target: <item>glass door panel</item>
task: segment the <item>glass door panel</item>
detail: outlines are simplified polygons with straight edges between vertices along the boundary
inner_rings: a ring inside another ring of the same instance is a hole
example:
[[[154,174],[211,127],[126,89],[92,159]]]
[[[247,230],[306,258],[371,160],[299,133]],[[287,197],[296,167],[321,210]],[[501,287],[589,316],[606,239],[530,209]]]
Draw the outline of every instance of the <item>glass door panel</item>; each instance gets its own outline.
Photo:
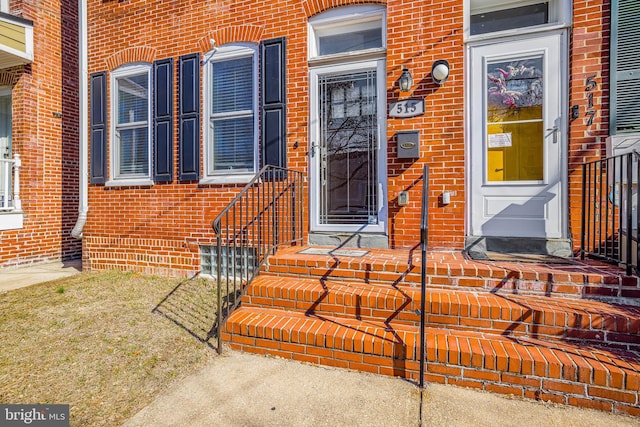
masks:
[[[378,133],[377,122],[376,71],[367,71],[319,76],[320,128],[320,183],[319,224],[378,224],[377,159]]]
[[[543,57],[536,57],[509,61],[488,62],[486,72],[487,86],[486,125],[487,131],[486,176],[487,182],[516,181],[542,181],[544,177],[544,138],[543,97],[544,93],[543,68]]]

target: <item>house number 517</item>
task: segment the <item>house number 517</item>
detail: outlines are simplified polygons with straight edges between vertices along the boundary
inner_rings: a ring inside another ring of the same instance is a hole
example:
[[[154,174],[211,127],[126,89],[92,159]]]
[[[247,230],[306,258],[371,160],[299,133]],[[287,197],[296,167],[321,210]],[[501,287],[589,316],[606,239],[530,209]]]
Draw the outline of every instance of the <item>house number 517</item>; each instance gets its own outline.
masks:
[[[587,126],[592,126],[596,113],[594,105],[594,95],[593,91],[597,88],[598,85],[595,79],[597,77],[595,76],[590,76],[586,78],[585,83],[585,91],[589,94],[587,95],[588,101],[587,109],[585,114],[587,118]]]

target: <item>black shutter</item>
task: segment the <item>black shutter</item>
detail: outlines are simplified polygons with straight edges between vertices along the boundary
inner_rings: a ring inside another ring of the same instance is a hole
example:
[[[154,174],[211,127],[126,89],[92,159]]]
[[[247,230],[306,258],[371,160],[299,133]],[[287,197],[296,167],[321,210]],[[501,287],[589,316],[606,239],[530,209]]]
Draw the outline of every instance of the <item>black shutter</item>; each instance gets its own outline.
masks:
[[[179,58],[179,180],[198,180],[200,176],[200,82],[200,54],[196,53],[183,56]]]
[[[612,0],[611,5],[611,27],[610,87],[610,134],[640,131],[640,115],[638,111],[640,104],[640,57],[638,53],[638,43],[640,39],[638,32],[638,22],[640,18],[640,3],[636,0]]]
[[[173,178],[173,62],[173,58],[159,60],[154,62],[153,67],[153,100],[153,129],[154,181],[159,182],[171,182]]]
[[[286,61],[285,50],[285,38],[278,38],[261,42],[260,47],[261,81],[261,119],[262,165],[272,165],[286,168],[286,96],[285,85],[286,81],[285,74]]]
[[[107,153],[106,140],[107,135],[106,130],[106,104],[107,100],[106,89],[106,72],[91,73],[90,80],[90,158],[90,182],[96,184],[101,184],[105,183],[107,179],[106,166],[106,157]]]

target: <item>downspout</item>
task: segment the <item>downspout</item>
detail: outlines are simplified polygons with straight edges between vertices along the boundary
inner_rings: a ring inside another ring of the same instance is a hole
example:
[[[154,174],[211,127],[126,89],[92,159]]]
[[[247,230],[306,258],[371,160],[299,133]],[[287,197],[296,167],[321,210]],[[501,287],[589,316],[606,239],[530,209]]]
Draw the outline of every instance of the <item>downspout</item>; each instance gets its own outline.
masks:
[[[83,234],[83,229],[85,225],[89,208],[88,201],[88,119],[87,113],[88,109],[88,98],[87,94],[88,82],[88,62],[87,45],[88,41],[87,32],[87,4],[86,0],[79,0],[78,5],[79,55],[79,161],[79,213],[77,221],[71,233],[74,238],[81,239]]]

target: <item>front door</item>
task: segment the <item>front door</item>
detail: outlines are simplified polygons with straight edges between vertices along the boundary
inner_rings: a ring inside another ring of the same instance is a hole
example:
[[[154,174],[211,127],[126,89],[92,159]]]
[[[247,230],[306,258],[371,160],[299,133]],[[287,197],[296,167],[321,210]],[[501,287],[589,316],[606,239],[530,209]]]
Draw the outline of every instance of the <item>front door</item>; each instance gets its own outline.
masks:
[[[381,73],[382,61],[316,68],[312,70],[311,111],[311,193],[312,231],[359,232],[381,232],[385,230],[385,158],[383,148],[384,92],[380,93],[384,88],[385,74]]]
[[[470,231],[472,236],[566,238],[565,177],[565,122],[563,116],[565,85],[563,53],[566,48],[564,32],[470,47],[470,87],[469,116],[470,188]]]

